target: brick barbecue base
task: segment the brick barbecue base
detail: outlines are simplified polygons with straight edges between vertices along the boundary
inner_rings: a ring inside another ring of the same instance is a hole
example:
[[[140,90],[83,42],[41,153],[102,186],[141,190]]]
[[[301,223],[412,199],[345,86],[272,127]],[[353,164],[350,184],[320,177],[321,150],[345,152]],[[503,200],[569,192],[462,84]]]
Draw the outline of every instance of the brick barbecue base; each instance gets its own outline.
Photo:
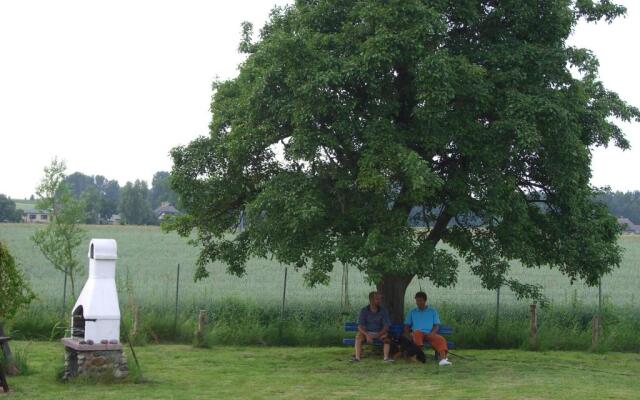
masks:
[[[65,348],[65,360],[63,380],[78,376],[99,377],[112,377],[117,379],[121,379],[128,376],[128,363],[121,344],[80,344],[80,340],[68,338],[63,338],[62,342]]]

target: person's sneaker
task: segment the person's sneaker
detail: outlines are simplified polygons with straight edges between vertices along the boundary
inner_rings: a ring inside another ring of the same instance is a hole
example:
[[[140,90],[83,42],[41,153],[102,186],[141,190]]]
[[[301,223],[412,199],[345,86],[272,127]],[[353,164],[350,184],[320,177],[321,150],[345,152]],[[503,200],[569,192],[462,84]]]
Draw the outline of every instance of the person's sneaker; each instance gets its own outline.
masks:
[[[351,361],[352,362],[360,362],[360,359],[355,357],[356,356],[352,356]]]
[[[393,358],[387,358],[382,361],[386,363],[391,363],[395,361]]]
[[[439,361],[439,366],[443,366],[452,365],[452,363],[446,358]]]

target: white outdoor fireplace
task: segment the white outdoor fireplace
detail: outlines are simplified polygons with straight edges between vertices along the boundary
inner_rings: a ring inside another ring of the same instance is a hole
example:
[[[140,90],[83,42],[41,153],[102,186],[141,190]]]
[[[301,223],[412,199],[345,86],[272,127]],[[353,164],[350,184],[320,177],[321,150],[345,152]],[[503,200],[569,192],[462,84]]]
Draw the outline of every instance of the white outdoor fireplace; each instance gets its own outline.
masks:
[[[99,343],[105,340],[112,343],[117,343],[120,338],[120,314],[118,298],[115,281],[115,273],[117,254],[117,245],[114,239],[94,239],[90,242],[89,251],[89,274],[88,279],[73,309],[72,318],[72,337]]]
[[[62,341],[65,347],[65,379],[78,375],[87,374],[91,375],[109,373],[118,378],[125,377],[128,372],[127,362],[120,343],[120,312],[115,280],[115,273],[117,254],[117,242],[112,239],[92,239],[89,246],[89,275],[81,293],[73,308],[71,323],[71,337],[63,338]]]

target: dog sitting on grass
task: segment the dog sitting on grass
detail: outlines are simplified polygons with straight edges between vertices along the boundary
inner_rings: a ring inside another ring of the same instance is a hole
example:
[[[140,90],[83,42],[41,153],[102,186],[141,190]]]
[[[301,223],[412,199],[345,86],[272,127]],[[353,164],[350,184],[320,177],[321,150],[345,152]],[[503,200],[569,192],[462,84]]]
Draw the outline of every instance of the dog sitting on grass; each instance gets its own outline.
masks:
[[[394,359],[398,359],[399,357],[403,357],[409,360],[418,361],[422,363],[426,363],[426,358],[425,354],[421,348],[414,343],[409,339],[402,335],[392,338],[391,343],[391,354]]]

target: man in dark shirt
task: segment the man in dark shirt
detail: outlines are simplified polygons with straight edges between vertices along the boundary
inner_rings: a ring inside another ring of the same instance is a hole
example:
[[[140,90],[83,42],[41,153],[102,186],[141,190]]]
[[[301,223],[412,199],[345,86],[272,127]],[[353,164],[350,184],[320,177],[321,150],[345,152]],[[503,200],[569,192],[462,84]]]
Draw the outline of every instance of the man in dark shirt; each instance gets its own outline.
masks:
[[[387,310],[381,306],[381,295],[376,292],[371,292],[369,295],[369,305],[364,307],[360,312],[358,322],[358,332],[355,341],[355,354],[353,361],[360,361],[362,350],[362,342],[372,343],[375,339],[379,339],[383,341],[383,346],[384,362],[390,362],[394,360],[389,358],[390,342],[388,335],[388,331],[390,326],[390,319]]]

